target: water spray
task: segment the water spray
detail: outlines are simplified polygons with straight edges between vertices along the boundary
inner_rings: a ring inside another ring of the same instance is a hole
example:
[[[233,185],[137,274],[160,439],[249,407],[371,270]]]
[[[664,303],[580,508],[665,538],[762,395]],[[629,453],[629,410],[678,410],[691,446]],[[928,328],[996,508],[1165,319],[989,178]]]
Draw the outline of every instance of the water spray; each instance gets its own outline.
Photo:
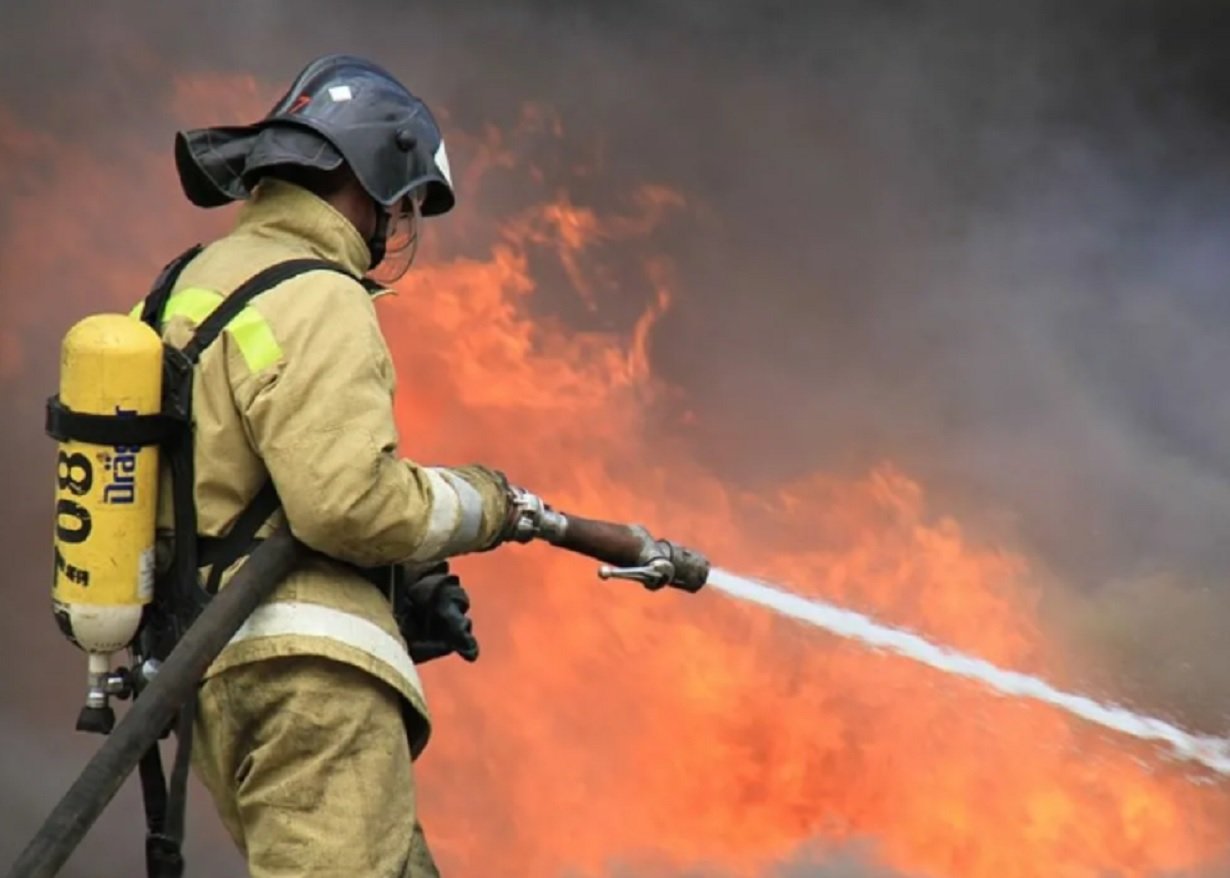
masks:
[[[945,673],[978,682],[1003,695],[1041,702],[1086,721],[1135,738],[1164,745],[1175,758],[1196,763],[1223,776],[1230,776],[1230,739],[1193,734],[1169,722],[1079,694],[1065,692],[1032,675],[1001,668],[985,660],[935,643],[917,634],[878,622],[870,617],[717,568],[711,570],[709,562],[702,554],[672,542],[655,539],[645,528],[581,518],[542,507],[530,511],[525,518],[533,529],[532,536],[569,550],[606,562],[597,572],[602,579],[622,578],[636,581],[653,590],[667,586],[697,593],[706,583],[730,597],[770,609],[782,615],[877,650],[895,654]]]
[[[940,671],[982,683],[1000,694],[1046,703],[1079,718],[1138,739],[1165,744],[1178,759],[1195,762],[1219,774],[1230,777],[1230,739],[1192,734],[1163,720],[1136,712],[1118,705],[1059,690],[1039,678],[1020,672],[1003,669],[985,660],[934,643],[914,633],[882,624],[863,614],[811,599],[716,568],[707,580],[711,587],[740,600],[763,606],[785,616],[881,651],[894,653]]]

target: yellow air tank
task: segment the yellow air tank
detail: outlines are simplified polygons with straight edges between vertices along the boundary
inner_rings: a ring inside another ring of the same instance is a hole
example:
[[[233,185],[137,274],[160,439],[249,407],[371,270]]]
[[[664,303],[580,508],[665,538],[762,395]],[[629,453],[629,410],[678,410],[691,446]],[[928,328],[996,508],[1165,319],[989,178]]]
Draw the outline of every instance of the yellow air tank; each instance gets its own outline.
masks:
[[[88,655],[88,687],[86,704],[78,721],[78,729],[107,732],[115,721],[107,698],[121,687],[111,671],[111,655],[128,647],[138,631],[144,606],[153,598],[155,525],[159,460],[157,446],[101,445],[71,440],[60,441],[57,458],[54,554],[53,609],[62,631]],[[140,414],[156,414],[160,409],[162,374],[162,344],[157,334],[143,322],[128,316],[106,314],[87,317],[73,326],[63,340],[60,370],[60,403],[75,413],[124,417]]]

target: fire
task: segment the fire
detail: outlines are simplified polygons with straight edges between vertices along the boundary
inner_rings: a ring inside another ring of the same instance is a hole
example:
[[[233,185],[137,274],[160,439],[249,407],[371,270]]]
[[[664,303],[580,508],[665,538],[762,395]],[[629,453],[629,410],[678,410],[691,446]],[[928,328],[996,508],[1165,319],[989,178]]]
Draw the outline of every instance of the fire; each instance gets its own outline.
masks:
[[[912,874],[977,878],[1152,876],[1204,866],[1225,853],[1230,791],[1191,778],[1117,739],[1101,736],[1042,707],[994,698],[976,687],[809,632],[711,594],[646,593],[631,584],[598,582],[591,563],[540,546],[461,560],[484,656],[474,667],[446,660],[425,667],[435,735],[417,770],[425,827],[447,875],[607,875],[626,867],[643,874],[765,875],[782,861],[869,837],[886,864]],[[743,494],[691,459],[686,446],[715,431],[751,426],[702,422],[687,409],[685,390],[667,386],[653,374],[651,344],[673,302],[694,294],[653,244],[662,225],[689,219],[689,199],[657,184],[625,184],[611,206],[574,202],[548,167],[528,165],[512,144],[527,137],[564,138],[559,118],[530,106],[515,132],[450,133],[462,187],[459,213],[431,226],[421,262],[380,308],[401,381],[396,407],[405,453],[422,462],[489,462],[566,510],[643,523],[709,553],[721,565],[831,598],[1007,666],[1063,677],[1063,660],[1039,628],[1026,560],[970,541],[957,523],[928,509],[923,488],[889,461],[853,482],[818,472],[761,497]],[[66,214],[54,206],[89,185],[99,206],[125,190],[105,162],[67,144],[40,141],[0,115],[0,157],[46,161],[55,173],[19,208],[32,222],[4,229],[0,253],[23,253],[24,269],[0,263],[0,282],[34,282],[52,267],[51,256],[25,255],[46,227],[93,255],[95,286],[80,308],[127,305],[166,258],[219,226],[185,210],[154,212],[179,197],[170,174],[169,140],[131,143],[122,160],[149,172],[135,198],[151,210],[122,233],[134,245],[103,250],[102,206]],[[167,125],[253,118],[272,102],[274,91],[244,76],[180,79]],[[486,193],[494,174],[522,175],[543,194],[536,204],[510,206]],[[569,328],[540,303],[549,298],[582,303],[582,329]],[[33,299],[15,318],[13,332],[61,320]],[[0,379],[21,357],[0,335]],[[708,351],[714,369],[739,368]],[[605,326],[603,314],[633,315]]]
[[[613,862],[645,852],[657,864],[718,864],[730,873],[754,875],[807,840],[874,836],[893,865],[937,875],[990,876],[1150,874],[1203,862],[1225,836],[1211,814],[1225,809],[1224,794],[1150,772],[1116,741],[1099,738],[1044,709],[994,699],[970,684],[938,680],[930,672],[793,630],[788,623],[712,602],[594,584],[591,566],[539,549],[461,563],[478,598],[476,616],[488,653],[476,668],[428,668],[439,736],[422,765],[425,809],[440,850],[466,874],[486,874],[517,863],[516,874],[603,873]],[[401,419],[421,459],[455,459],[458,453],[495,461],[568,508],[649,522],[713,550],[722,564],[763,574],[869,610],[1011,667],[1057,670],[1037,625],[1023,560],[968,544],[954,521],[929,519],[920,487],[888,463],[853,485],[816,475],[764,498],[735,496],[715,478],[646,439],[648,403],[665,393],[648,373],[619,367],[638,359],[637,337],[562,335],[512,307],[535,286],[516,253],[497,248],[488,264],[439,262],[418,272],[389,306],[388,329],[402,374],[452,378],[405,383]],[[489,845],[492,824],[515,826]],[[471,359],[449,372],[459,344]]]

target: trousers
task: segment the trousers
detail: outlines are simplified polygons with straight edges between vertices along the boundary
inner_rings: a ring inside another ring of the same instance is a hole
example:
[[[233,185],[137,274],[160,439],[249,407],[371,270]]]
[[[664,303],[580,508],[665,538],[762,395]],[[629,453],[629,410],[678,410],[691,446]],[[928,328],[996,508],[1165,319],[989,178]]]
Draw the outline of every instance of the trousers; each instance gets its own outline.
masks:
[[[413,770],[399,695],[391,686],[355,667],[318,656],[289,656],[235,666],[205,680],[199,694],[192,755],[194,770],[210,793],[223,824],[245,856],[251,878],[439,878],[417,817]]]

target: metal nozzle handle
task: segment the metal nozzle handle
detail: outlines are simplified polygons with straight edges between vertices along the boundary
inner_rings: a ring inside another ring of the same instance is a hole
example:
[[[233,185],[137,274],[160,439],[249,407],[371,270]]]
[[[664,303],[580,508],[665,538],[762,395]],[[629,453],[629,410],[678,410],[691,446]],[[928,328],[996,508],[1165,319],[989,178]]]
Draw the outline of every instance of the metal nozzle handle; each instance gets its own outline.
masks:
[[[605,563],[598,573],[602,579],[620,578],[639,582],[652,590],[669,585],[690,592],[698,591],[707,581],[709,566],[707,559],[697,552],[664,540],[656,540],[644,527],[596,520],[561,513],[562,527],[547,539],[553,544]]]
[[[602,565],[598,571],[599,578],[606,580],[618,578],[638,582],[651,590],[655,590],[669,584],[674,576],[674,566],[664,558],[656,558],[647,565],[632,567],[613,567],[609,565]]]

